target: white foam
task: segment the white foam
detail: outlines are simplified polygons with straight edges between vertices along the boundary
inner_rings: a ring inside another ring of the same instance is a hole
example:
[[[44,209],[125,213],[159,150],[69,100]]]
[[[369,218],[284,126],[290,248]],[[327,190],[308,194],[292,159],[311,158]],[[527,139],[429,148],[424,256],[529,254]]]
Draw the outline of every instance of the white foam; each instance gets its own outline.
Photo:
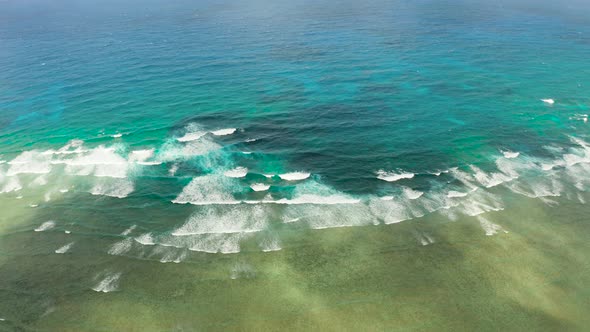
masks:
[[[162,146],[156,159],[159,161],[173,161],[184,160],[199,156],[204,156],[222,147],[218,144],[209,139],[203,138],[199,140],[186,142],[185,144],[181,144],[176,141],[169,141]]]
[[[45,222],[38,227],[33,230],[36,232],[40,232],[48,230],[53,228],[56,226],[56,222],[52,220],[50,220]]]
[[[182,250],[179,253],[177,249],[172,249],[163,247],[159,247],[162,251],[163,255],[160,260],[161,263],[179,263],[185,260],[188,254],[186,250]]]
[[[296,181],[303,180],[309,178],[311,174],[307,172],[289,172],[291,173],[280,174],[279,176],[282,180],[291,181]]]
[[[259,244],[260,247],[263,252],[267,252],[278,251],[282,249],[278,238],[273,236],[274,237],[265,237]]]
[[[393,182],[404,179],[410,179],[414,177],[416,175],[413,173],[404,173],[388,172],[383,170],[379,170],[377,173],[377,178],[381,180],[389,182]]]
[[[178,164],[173,164],[170,168],[168,172],[169,177],[170,176],[174,176],[176,173],[178,169]]]
[[[118,273],[108,274],[95,286],[92,289],[97,292],[101,292],[106,293],[111,292],[117,290],[119,283],[120,278],[122,274],[121,272]]]
[[[218,204],[236,204],[240,201],[236,201],[231,193],[228,189],[232,187],[233,183],[230,181],[236,181],[234,179],[212,174],[194,178],[183,190],[173,202],[174,203],[184,204],[189,203],[197,205]]]
[[[206,132],[196,131],[198,132],[191,132],[187,133],[183,136],[176,139],[180,142],[185,142],[194,141],[199,139],[208,133]]]
[[[386,201],[390,201],[394,199],[394,196],[388,195],[386,196],[379,197],[381,198],[379,199]]]
[[[517,158],[520,154],[519,152],[515,152],[506,150],[502,152],[504,156],[504,157],[510,159]]]
[[[472,165],[471,168],[474,172],[473,176],[480,184],[487,188],[491,188],[501,184],[512,180],[516,178],[515,176],[511,176],[500,172],[493,172],[487,173],[477,167]]]
[[[63,254],[69,251],[74,244],[74,242],[72,242],[70,243],[65,245],[61,247],[56,250],[55,249],[55,253],[59,254]]]
[[[71,174],[84,176],[93,174],[94,176],[101,177],[123,178],[127,177],[128,167],[129,166],[127,160],[118,154],[116,152],[114,148],[108,148],[101,145],[87,153],[72,159],[62,160],[58,162],[66,164],[66,172]]]
[[[342,227],[364,226],[377,224],[378,220],[374,216],[366,205],[362,204],[356,205],[340,204],[342,205],[332,205],[328,206],[310,205],[303,206],[297,205],[291,205],[286,208],[284,212],[284,222],[293,222],[298,221],[305,222],[313,229],[320,229]]]
[[[132,248],[133,244],[133,239],[131,238],[127,238],[123,240],[112,245],[108,251],[109,255],[122,255],[129,251]]]
[[[547,104],[552,105],[556,102],[555,101],[554,99],[541,99],[541,101]]]
[[[229,170],[225,172],[224,173],[225,176],[233,178],[241,178],[246,176],[248,172],[248,169],[244,167],[236,167],[235,169]]]
[[[385,224],[389,224],[398,223],[402,221],[408,220],[414,218],[411,211],[404,202],[391,200],[387,201],[381,200],[371,200],[369,204],[370,209],[373,214],[377,217],[381,219]]]
[[[67,234],[71,234],[71,231],[67,230],[65,230],[64,233]]]
[[[465,199],[460,202],[458,207],[461,213],[470,216],[476,216],[487,212],[494,211],[500,211],[504,209],[502,202],[500,197],[484,191],[477,191],[470,195],[468,199]]]
[[[245,142],[249,142],[247,143],[256,141],[259,139],[253,138],[249,138],[244,141]]]
[[[119,133],[111,135],[111,137],[115,138],[119,138],[123,136],[122,135],[121,133]]]
[[[30,184],[31,187],[38,186],[43,186],[47,184],[48,183],[47,174],[42,174],[34,179]]]
[[[450,168],[450,173],[459,181],[469,188],[473,189],[478,187],[477,186],[477,185],[472,182],[475,181],[475,180],[471,174],[462,171],[457,168]]]
[[[133,225],[121,233],[121,235],[126,236],[130,234],[131,232],[137,228],[137,225]]]
[[[103,179],[96,182],[94,186],[90,192],[93,195],[101,195],[118,198],[124,198],[134,191],[134,186],[132,181],[128,179]]]
[[[44,152],[45,154],[64,155],[78,154],[88,151],[82,148],[84,142],[81,140],[76,140],[76,139],[69,142],[64,146],[56,151],[50,150]]]
[[[485,232],[486,237],[487,236],[491,236],[496,234],[500,231],[504,231],[505,233],[509,233],[500,226],[498,225],[493,223],[487,219],[482,216],[478,216],[477,218],[482,228]]]
[[[10,167],[7,172],[6,176],[13,176],[19,174],[46,174],[51,171],[50,156],[44,154],[37,151],[25,151],[8,163]]]
[[[153,237],[150,233],[146,233],[135,238],[133,239],[137,242],[143,245],[149,246],[153,245],[157,244],[156,243]]]
[[[232,268],[230,272],[230,278],[233,280],[240,278],[244,278],[248,279],[253,277],[257,274],[256,273],[255,269],[250,265],[244,262],[237,262]]]
[[[30,204],[29,206],[32,208],[34,208],[38,207],[38,204]]]
[[[70,190],[68,189],[60,189],[59,192],[62,193],[66,193]]]
[[[240,253],[240,241],[245,237],[244,233],[234,233],[232,234],[210,234],[200,235],[193,238],[192,245],[188,249],[192,251],[196,251],[210,253],[221,253],[223,254]]]
[[[304,194],[292,199],[287,199],[285,198],[277,200],[266,200],[259,202],[262,203],[280,204],[293,205],[299,205],[303,204],[316,205],[328,205],[351,204],[355,204],[360,203],[361,200],[344,195],[335,195],[325,196],[310,194]],[[245,203],[252,203],[250,200]]]
[[[18,178],[19,177],[10,177],[9,179],[4,185],[0,191],[0,193],[5,193],[14,192],[18,191],[22,189],[22,187]]]
[[[452,190],[448,192],[447,197],[450,198],[455,198],[464,197],[468,195],[468,194],[463,192],[453,191]]]
[[[255,183],[250,186],[252,190],[253,190],[257,192],[263,191],[267,191],[270,187],[271,186],[266,184],[260,183]]]
[[[414,234],[415,236],[422,246],[426,246],[434,243],[435,242],[433,238],[429,235],[425,233],[419,233],[417,232]]]
[[[420,198],[424,193],[420,191],[414,190],[411,188],[407,187],[403,187],[403,191],[407,198],[411,199],[412,200]]]
[[[233,134],[236,130],[236,128],[227,128],[225,129],[221,129],[213,131],[211,131],[212,134],[216,136],[224,136]]]
[[[129,162],[144,163],[146,163],[146,160],[152,158],[154,155],[154,149],[145,149],[143,150],[136,150],[131,152],[129,156]]]
[[[572,117],[570,117],[570,120],[574,120],[583,121],[585,123],[589,122],[588,121],[588,114],[576,114]]]
[[[210,234],[245,233],[262,231],[268,223],[269,211],[262,206],[239,205],[229,208],[224,208],[210,207],[193,214],[183,226],[172,232],[172,236],[180,236]]]

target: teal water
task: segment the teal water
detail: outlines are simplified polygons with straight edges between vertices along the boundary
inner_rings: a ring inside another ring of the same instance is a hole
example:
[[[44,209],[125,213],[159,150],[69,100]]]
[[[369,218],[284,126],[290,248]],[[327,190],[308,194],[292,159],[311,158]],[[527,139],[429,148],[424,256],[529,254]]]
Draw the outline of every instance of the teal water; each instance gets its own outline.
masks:
[[[0,329],[63,331],[323,330],[587,330],[590,269],[587,222],[590,181],[590,93],[590,5],[582,1],[548,2],[378,1],[200,1],[110,1],[102,2],[0,1],[0,215]]]

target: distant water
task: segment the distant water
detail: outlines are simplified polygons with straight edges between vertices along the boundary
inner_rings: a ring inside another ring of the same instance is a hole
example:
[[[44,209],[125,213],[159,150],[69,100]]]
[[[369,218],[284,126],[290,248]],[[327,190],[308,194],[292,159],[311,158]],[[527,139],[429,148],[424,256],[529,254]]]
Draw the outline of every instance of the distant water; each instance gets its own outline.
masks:
[[[590,243],[590,193],[590,6],[587,2],[457,1],[108,1],[95,4],[77,1],[6,1],[0,1],[0,331],[6,331],[393,330],[471,331],[585,330],[589,327]]]

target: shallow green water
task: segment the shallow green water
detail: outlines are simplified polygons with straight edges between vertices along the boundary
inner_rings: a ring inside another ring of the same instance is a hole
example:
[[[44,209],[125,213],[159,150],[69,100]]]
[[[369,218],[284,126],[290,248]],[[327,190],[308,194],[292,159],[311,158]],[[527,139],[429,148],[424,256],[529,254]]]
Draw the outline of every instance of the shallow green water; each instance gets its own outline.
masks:
[[[0,1],[0,229],[0,330],[79,331],[315,330],[471,331],[476,330],[588,330],[589,302],[588,189],[590,185],[590,140],[588,136],[590,8],[586,3],[466,3],[454,1],[284,2],[110,2],[102,4]]]

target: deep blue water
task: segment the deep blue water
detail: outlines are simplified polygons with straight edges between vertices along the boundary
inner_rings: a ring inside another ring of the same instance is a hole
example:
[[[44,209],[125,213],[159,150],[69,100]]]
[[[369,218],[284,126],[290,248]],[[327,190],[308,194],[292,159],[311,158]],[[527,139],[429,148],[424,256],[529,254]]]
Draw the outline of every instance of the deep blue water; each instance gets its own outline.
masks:
[[[124,301],[132,301],[140,284],[149,303],[159,289],[122,267],[132,266],[153,276],[163,272],[146,262],[177,261],[201,272],[199,280],[225,280],[212,271],[231,270],[231,279],[274,275],[269,265],[296,267],[298,260],[282,260],[282,256],[306,251],[301,261],[312,266],[299,277],[278,273],[291,285],[302,280],[326,285],[326,289],[290,294],[282,305],[303,297],[319,306],[381,296],[385,291],[363,288],[356,278],[338,285],[317,277],[322,273],[339,273],[368,259],[377,283],[387,289],[389,268],[398,271],[405,265],[377,255],[390,242],[366,229],[372,224],[409,247],[434,244],[429,263],[455,256],[434,243],[464,243],[466,234],[497,235],[496,248],[477,243],[478,251],[502,253],[507,246],[524,244],[528,217],[547,222],[542,228],[558,235],[553,220],[581,222],[590,182],[589,112],[590,108],[590,4],[584,1],[193,1],[0,1],[0,206],[6,207],[0,228],[7,257],[23,257],[0,262],[0,275],[8,275],[0,291],[0,319],[6,315],[14,328],[43,326],[47,308],[56,310],[55,318],[72,311],[73,302],[97,305],[88,290],[119,291]],[[547,325],[526,310],[509,312],[522,329],[543,326],[580,328],[580,315],[567,318],[547,300],[548,306],[534,309],[556,319],[558,325]],[[56,274],[65,271],[61,256],[35,270],[38,258],[61,248],[83,267],[77,275],[44,285],[34,272]],[[316,270],[323,258],[329,263],[343,226],[364,226],[345,231],[357,240],[348,243],[361,251],[342,264]],[[247,321],[237,325],[249,328],[326,328],[325,324],[292,325],[291,314],[278,312],[278,322],[260,325]],[[479,231],[415,229],[404,224],[442,225],[453,221],[482,226]],[[450,329],[481,329],[480,320],[464,318],[463,322],[426,320]],[[15,294],[29,286],[35,295],[18,304],[32,308],[23,314],[11,308]],[[491,312],[509,305],[488,293],[459,304],[471,307],[492,297]],[[140,324],[116,325],[113,318],[104,328],[167,330],[169,325]],[[236,288],[238,303],[264,291],[264,284]],[[333,294],[344,285],[360,287],[358,298],[343,299]],[[263,252],[269,255],[246,264],[239,259]],[[524,306],[538,300],[524,296],[509,300]],[[522,287],[511,276],[491,282]],[[332,312],[326,324],[334,329],[342,317]],[[207,297],[214,305],[227,302],[227,294]],[[29,232],[50,220],[55,222],[44,233]],[[60,324],[58,317],[49,326],[76,330],[75,324]],[[188,286],[186,294],[200,294],[205,285]],[[513,263],[519,266],[536,258],[532,253]],[[401,289],[419,289],[426,281],[421,279]],[[452,280],[453,272],[435,277],[434,282]],[[104,326],[86,320],[78,329]],[[62,288],[68,283],[76,290],[70,298]],[[402,326],[384,323],[371,326],[376,329]],[[39,237],[54,230],[61,238]],[[173,285],[186,270],[167,279]],[[376,312],[384,314],[385,302],[378,302]],[[451,262],[445,268],[465,272]],[[315,232],[327,237],[313,241]],[[559,291],[544,289],[546,297]],[[233,314],[250,316],[234,308]],[[372,322],[385,322],[370,315]]]

